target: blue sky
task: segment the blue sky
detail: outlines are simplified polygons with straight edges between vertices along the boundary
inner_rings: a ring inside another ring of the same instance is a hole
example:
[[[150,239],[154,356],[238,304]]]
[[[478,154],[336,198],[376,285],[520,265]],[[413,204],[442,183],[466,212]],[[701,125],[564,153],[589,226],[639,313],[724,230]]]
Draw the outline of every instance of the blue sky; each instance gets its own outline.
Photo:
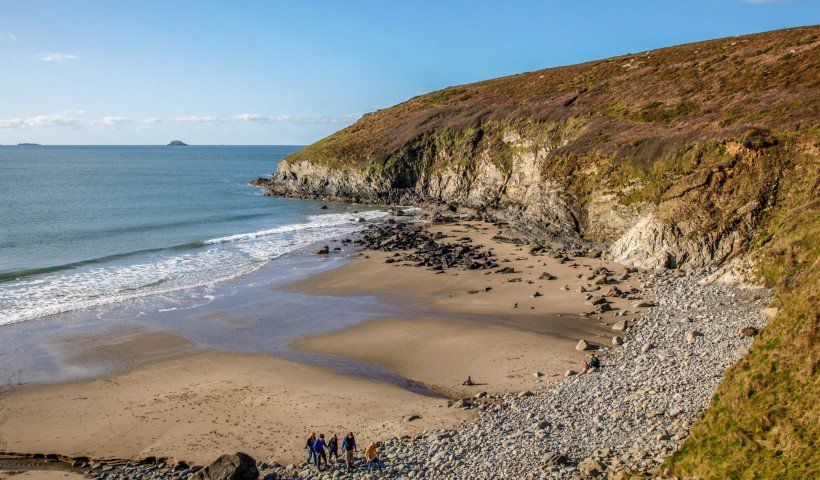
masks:
[[[312,142],[354,121],[362,114],[435,89],[524,71],[579,62],[692,41],[820,23],[820,0],[602,1],[290,1],[244,2],[176,1],[0,1],[0,145],[27,141],[55,144],[155,144],[177,139],[199,144],[302,144]]]

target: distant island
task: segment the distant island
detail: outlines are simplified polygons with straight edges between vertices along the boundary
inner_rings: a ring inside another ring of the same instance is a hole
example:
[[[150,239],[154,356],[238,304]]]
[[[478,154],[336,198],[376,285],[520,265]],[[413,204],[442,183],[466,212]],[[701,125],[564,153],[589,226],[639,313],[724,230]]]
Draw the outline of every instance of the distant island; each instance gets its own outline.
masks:
[[[17,146],[40,146],[40,144],[36,143],[18,143]]]
[[[170,146],[188,146],[188,144],[178,140],[173,140],[167,145]]]

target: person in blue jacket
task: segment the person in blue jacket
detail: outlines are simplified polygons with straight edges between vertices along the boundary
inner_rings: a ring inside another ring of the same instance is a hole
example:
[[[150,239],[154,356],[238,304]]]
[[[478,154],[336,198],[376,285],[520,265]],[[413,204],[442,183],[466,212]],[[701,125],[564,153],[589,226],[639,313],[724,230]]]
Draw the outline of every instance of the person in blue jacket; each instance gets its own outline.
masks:
[[[320,470],[322,469],[322,461],[327,468],[328,464],[325,448],[326,450],[326,446],[324,434],[320,434],[313,444],[314,455],[316,467]]]

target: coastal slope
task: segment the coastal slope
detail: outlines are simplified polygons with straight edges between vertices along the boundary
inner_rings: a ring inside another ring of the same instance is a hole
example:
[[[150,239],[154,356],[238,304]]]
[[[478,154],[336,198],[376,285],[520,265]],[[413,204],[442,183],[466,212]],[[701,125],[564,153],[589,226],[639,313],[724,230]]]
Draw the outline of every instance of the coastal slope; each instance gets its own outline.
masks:
[[[817,464],[818,380],[818,253],[820,222],[820,26],[811,26],[683,45],[443,89],[364,116],[360,121],[284,159],[272,178],[257,181],[272,195],[380,203],[422,204],[470,211],[489,218],[510,221],[524,242],[539,243],[551,241],[594,242],[606,247],[610,258],[639,268],[715,268],[712,280],[739,281],[776,286],[779,312],[756,340],[749,354],[728,372],[703,419],[693,429],[692,436],[667,463],[671,473],[711,477],[781,477],[812,473]]]

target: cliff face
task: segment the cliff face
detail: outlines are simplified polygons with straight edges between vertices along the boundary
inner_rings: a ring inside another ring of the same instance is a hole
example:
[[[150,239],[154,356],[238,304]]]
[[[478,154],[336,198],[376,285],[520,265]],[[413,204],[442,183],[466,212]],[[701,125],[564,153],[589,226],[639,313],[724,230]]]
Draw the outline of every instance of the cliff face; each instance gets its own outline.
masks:
[[[476,210],[517,223],[533,242],[552,237],[575,237],[610,245],[614,259],[645,268],[672,267],[684,268],[723,264],[746,253],[762,220],[785,193],[784,179],[817,161],[820,27],[808,27],[679,46],[577,65],[527,73],[438,91],[365,116],[359,122],[284,159],[267,187],[272,195],[323,198],[370,203],[443,204]]]
[[[820,27],[812,26],[666,48],[572,66],[544,70],[440,90],[367,115],[354,124],[284,159],[272,179],[262,181],[271,195],[321,198],[368,203],[437,204],[474,210],[511,221],[533,242],[558,237],[607,244],[611,258],[643,268],[720,266],[715,278],[752,280],[776,287],[780,312],[763,331],[748,356],[729,371],[707,413],[679,452],[667,462],[671,474],[715,478],[808,478],[817,475],[817,435],[820,353],[820,321],[817,313],[820,266]]]

